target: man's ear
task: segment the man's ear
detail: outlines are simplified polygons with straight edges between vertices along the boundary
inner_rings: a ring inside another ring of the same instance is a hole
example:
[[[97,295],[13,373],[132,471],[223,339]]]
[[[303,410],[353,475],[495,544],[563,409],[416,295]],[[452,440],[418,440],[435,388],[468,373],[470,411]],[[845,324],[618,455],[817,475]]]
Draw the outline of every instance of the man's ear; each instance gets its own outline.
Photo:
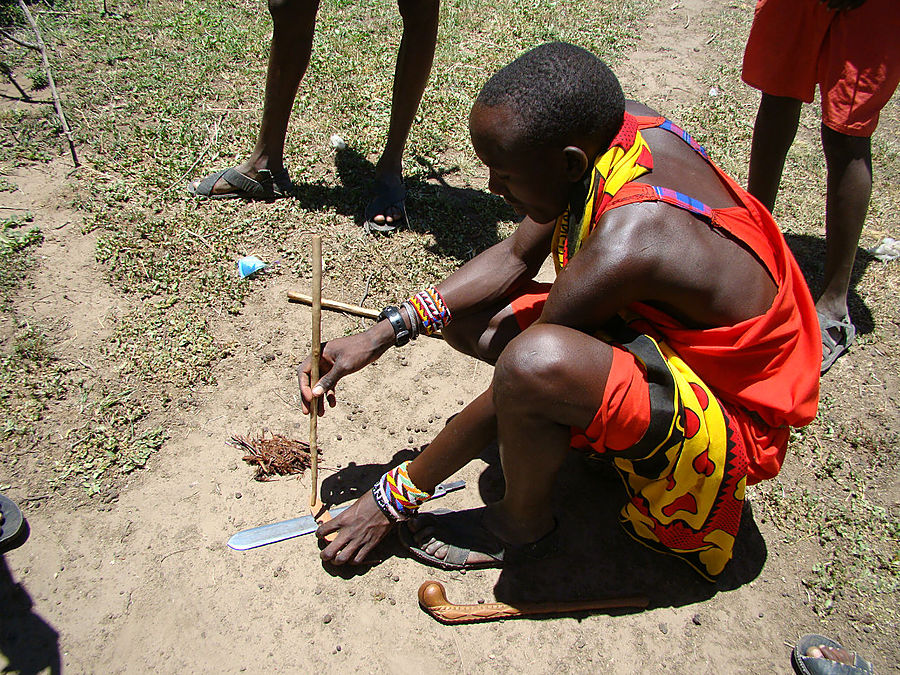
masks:
[[[565,171],[567,180],[574,183],[581,179],[588,167],[588,158],[586,154],[581,148],[574,146],[568,146],[563,150],[565,161]]]

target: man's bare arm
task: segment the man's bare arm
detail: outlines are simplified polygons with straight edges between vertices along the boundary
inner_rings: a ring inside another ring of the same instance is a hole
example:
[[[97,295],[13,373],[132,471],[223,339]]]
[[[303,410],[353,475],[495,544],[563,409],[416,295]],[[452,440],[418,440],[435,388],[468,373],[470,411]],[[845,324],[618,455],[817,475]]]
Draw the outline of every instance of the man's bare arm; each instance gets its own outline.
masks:
[[[479,254],[437,286],[455,316],[462,316],[491,305],[522,283],[533,278],[549,253],[555,223],[539,224],[526,217],[511,236]]]
[[[475,257],[437,286],[454,317],[460,317],[489,305],[534,275],[549,252],[549,244],[554,228],[554,223],[539,224],[526,217],[513,234]],[[394,344],[394,332],[387,320],[382,320],[362,333],[329,341],[323,349],[320,362],[321,376],[318,385],[310,381],[311,361],[308,357],[298,369],[302,408],[306,414],[315,392],[315,396],[324,396],[332,407],[335,403],[334,388],[340,379],[363,368],[376,360]],[[319,401],[319,414],[324,414],[324,402]]]
[[[770,307],[778,289],[763,264],[739,242],[720,230],[676,207],[657,203],[641,203],[614,209],[604,216],[581,250],[557,278],[539,321],[572,327],[589,333],[594,331],[619,311],[636,302],[652,303],[685,325],[704,327],[731,325],[763,313]]]

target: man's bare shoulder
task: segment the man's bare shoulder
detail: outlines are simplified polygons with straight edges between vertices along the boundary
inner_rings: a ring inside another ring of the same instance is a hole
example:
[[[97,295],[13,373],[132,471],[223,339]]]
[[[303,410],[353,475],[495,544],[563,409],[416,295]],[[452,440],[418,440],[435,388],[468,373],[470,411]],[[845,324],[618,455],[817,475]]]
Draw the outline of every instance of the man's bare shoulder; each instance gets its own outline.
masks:
[[[609,257],[607,265],[599,264],[609,279],[616,279],[616,286],[632,288],[639,295],[638,300],[659,302],[686,325],[729,325],[761,313],[770,306],[776,289],[762,264],[735,240],[685,210],[661,202],[641,202],[613,209],[604,214],[586,243],[585,249],[595,262]]]
[[[612,256],[616,258],[627,258],[634,262],[641,260],[651,263],[669,254],[672,248],[666,245],[674,240],[689,241],[701,237],[708,228],[687,212],[656,201],[634,203],[609,210],[602,216],[586,242],[586,246],[603,252],[603,256]]]
[[[626,112],[634,116],[651,117],[658,117],[662,115],[659,112],[637,101],[631,100],[626,100]]]

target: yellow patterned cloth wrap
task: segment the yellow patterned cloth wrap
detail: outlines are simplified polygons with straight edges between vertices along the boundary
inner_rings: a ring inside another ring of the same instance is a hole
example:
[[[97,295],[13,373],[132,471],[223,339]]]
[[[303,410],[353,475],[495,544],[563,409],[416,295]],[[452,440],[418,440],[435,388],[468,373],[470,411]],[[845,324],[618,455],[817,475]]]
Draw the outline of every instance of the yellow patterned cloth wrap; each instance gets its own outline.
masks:
[[[598,156],[583,183],[576,186],[568,208],[557,220],[553,240],[553,260],[557,272],[564,268],[581,247],[617,191],[627,183],[649,172],[652,168],[652,157],[649,147],[638,129],[635,118],[626,113],[622,128],[612,142],[608,150]]]
[[[623,452],[609,453],[624,482],[629,499],[619,515],[623,527],[633,538],[658,551],[675,555],[686,561],[703,576],[710,580],[720,574],[732,556],[735,538],[739,528],[746,484],[747,461],[743,446],[720,403],[709,389],[682,359],[664,343],[645,334],[629,331],[625,340],[615,340],[636,357],[646,369],[649,386],[651,415],[647,431],[636,445]]]

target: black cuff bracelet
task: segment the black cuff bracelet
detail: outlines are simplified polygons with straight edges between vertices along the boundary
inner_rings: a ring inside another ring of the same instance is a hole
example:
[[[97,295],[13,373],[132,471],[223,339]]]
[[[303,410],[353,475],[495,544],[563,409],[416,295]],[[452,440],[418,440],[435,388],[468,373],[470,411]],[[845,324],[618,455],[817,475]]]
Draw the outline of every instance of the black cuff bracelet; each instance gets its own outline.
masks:
[[[411,335],[410,331],[407,327],[397,307],[395,306],[388,306],[383,309],[378,318],[379,320],[388,319],[395,333],[395,346],[399,347],[403,346],[409,342]]]

